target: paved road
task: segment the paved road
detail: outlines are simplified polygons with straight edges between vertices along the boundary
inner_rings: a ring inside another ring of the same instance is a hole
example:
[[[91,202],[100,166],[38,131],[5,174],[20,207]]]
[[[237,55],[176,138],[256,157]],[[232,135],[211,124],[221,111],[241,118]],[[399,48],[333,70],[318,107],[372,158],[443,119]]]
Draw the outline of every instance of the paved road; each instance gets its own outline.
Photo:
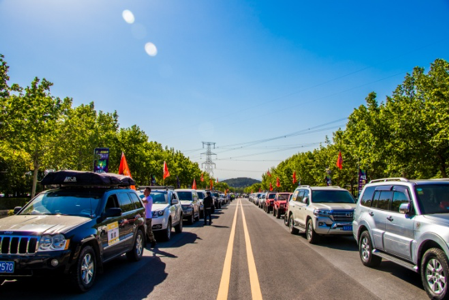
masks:
[[[385,261],[376,269],[367,268],[362,265],[358,256],[357,247],[352,237],[329,238],[318,245],[309,245],[303,235],[291,235],[281,220],[274,218],[245,199],[238,199],[217,212],[214,217],[212,226],[204,226],[202,221],[184,227],[184,232],[180,234],[172,234],[172,241],[159,243],[155,249],[147,249],[142,260],[136,263],[129,263],[124,256],[107,264],[104,273],[99,275],[93,289],[86,294],[74,294],[66,289],[64,280],[58,278],[5,282],[0,287],[0,299],[124,299],[298,299],[428,299],[422,288],[418,274]]]

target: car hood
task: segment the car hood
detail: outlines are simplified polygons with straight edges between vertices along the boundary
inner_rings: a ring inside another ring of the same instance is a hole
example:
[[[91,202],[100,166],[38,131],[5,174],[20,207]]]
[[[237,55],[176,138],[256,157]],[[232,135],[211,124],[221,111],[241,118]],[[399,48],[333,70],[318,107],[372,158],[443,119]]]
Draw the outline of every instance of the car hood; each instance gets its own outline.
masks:
[[[153,204],[152,207],[152,211],[158,211],[165,210],[169,205],[165,203],[166,204]]]
[[[427,220],[431,224],[438,224],[446,226],[449,226],[449,214],[433,214],[431,215],[422,215],[423,218]]]
[[[42,234],[47,234],[66,233],[73,228],[91,221],[91,219],[87,217],[53,215],[18,215],[0,219],[0,233],[7,232],[11,234],[18,232],[25,233],[23,232]]]
[[[182,200],[180,201],[181,205],[189,205],[193,204],[193,202],[188,200]]]
[[[356,204],[350,203],[313,203],[314,207],[318,209],[337,210],[354,210],[356,206]]]

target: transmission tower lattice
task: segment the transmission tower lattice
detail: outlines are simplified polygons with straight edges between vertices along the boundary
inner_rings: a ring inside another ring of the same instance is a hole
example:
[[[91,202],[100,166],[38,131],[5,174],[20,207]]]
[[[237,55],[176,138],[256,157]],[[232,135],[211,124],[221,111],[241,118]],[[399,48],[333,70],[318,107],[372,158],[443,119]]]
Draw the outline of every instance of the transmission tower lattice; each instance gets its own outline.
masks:
[[[215,142],[202,142],[203,144],[203,149],[206,144],[207,148],[207,149],[205,153],[200,153],[206,155],[206,161],[202,163],[202,167],[204,167],[204,171],[208,173],[210,175],[209,176],[213,177],[213,168],[217,166],[216,165],[212,160],[212,155],[217,155],[214,153],[212,153],[211,148],[213,146],[215,150]]]

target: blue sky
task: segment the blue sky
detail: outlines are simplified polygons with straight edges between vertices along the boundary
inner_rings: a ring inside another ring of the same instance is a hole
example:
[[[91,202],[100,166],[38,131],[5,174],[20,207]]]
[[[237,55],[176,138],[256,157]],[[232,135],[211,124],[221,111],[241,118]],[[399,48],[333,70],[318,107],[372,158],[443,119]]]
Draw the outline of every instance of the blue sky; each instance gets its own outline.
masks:
[[[372,91],[377,93],[379,101],[383,101],[416,65],[427,69],[436,58],[449,59],[449,0],[417,1],[301,1],[172,0],[0,0],[0,50],[10,67],[10,81],[27,87],[35,76],[54,82],[51,92],[56,97],[72,97],[75,106],[94,102],[96,109],[108,112],[117,111],[121,128],[136,124],[153,140],[182,151],[194,161],[202,163],[205,159],[202,141],[216,143],[214,176],[220,179],[239,177],[261,178],[262,173],[295,153],[313,150],[338,128],[344,128],[347,118],[354,109],[364,103],[365,97]],[[242,143],[278,137],[304,130],[304,134],[242,148]],[[144,49],[147,42],[155,45],[158,54],[151,56]],[[132,12],[135,20],[132,24],[126,22],[122,15],[125,10]]]

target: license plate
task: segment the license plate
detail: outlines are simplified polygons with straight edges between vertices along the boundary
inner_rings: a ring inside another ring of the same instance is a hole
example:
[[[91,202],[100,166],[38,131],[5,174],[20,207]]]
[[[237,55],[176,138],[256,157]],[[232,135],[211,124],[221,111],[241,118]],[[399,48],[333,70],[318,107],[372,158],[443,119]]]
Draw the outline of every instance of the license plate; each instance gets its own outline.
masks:
[[[14,273],[14,261],[0,261],[0,273]]]
[[[343,226],[343,231],[352,231],[352,225],[345,225],[347,226]]]

